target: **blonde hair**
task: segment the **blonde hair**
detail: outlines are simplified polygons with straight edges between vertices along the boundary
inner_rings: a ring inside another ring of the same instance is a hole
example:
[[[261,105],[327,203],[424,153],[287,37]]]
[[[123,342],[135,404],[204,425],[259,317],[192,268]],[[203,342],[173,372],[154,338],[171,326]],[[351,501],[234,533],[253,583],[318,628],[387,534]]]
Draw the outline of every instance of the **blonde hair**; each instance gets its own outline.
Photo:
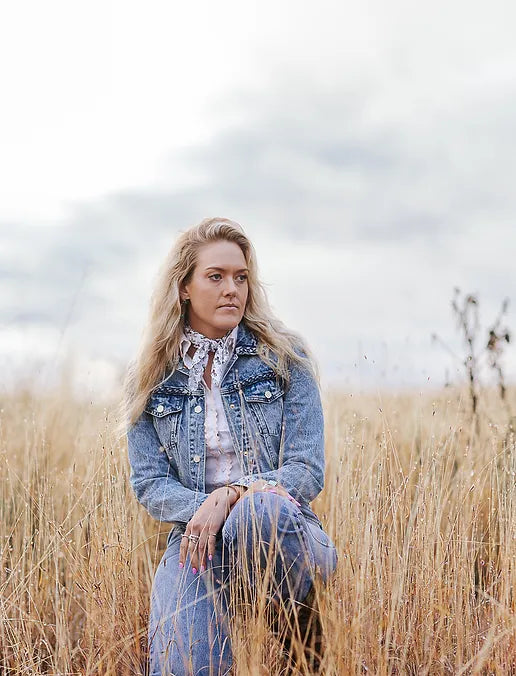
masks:
[[[206,218],[198,224],[181,233],[161,265],[150,301],[150,309],[141,344],[135,359],[128,366],[124,382],[125,400],[123,404],[124,426],[133,424],[141,414],[151,393],[164,377],[168,367],[173,370],[178,365],[180,340],[184,324],[179,291],[181,283],[190,279],[196,265],[199,248],[208,243],[223,240],[234,242],[242,249],[248,269],[248,297],[242,320],[258,339],[257,353],[274,371],[288,383],[289,376],[288,363],[292,360],[305,365],[318,381],[319,376],[316,362],[304,340],[295,332],[288,330],[280,320],[275,317],[270,307],[264,287],[258,278],[256,255],[253,245],[237,222],[223,218]],[[306,356],[299,355],[295,349],[301,349]],[[277,357],[275,361],[271,356],[271,352]]]

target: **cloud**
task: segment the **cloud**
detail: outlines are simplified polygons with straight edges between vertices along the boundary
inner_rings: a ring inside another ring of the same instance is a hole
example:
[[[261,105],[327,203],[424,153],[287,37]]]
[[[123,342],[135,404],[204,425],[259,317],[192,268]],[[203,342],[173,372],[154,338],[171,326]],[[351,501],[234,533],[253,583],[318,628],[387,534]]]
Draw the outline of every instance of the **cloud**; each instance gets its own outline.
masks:
[[[81,206],[72,217],[73,227],[91,230],[93,221],[102,226],[103,235],[123,226],[126,237],[132,240],[145,226],[153,236],[176,232],[211,214],[228,215],[255,230],[283,233],[301,240],[350,243],[358,241],[423,241],[429,248],[443,247],[452,233],[464,238],[476,226],[497,230],[499,220],[516,213],[516,197],[512,188],[516,170],[514,147],[516,111],[516,87],[508,88],[504,82],[485,101],[483,91],[473,85],[443,109],[441,100],[413,102],[411,119],[389,115],[384,119],[371,113],[383,104],[379,92],[371,86],[323,87],[317,80],[289,78],[287,82],[278,76],[279,82],[271,82],[267,90],[243,91],[227,100],[227,115],[241,120],[215,134],[210,142],[174,151],[163,164],[164,170],[160,189],[118,191],[107,196],[92,214]],[[176,188],[180,171],[199,176],[194,186]],[[224,109],[224,100],[215,102],[219,116]]]
[[[444,362],[430,345],[430,332],[438,331],[453,341],[449,302],[454,285],[480,293],[485,317],[494,316],[504,295],[513,292],[514,214],[516,87],[492,76],[488,98],[483,84],[468,80],[455,98],[412,96],[402,91],[407,110],[396,112],[379,83],[368,77],[364,82],[325,85],[313,76],[297,77],[289,71],[261,88],[241,90],[212,103],[220,118],[226,112],[232,122],[214,133],[210,141],[172,152],[164,162],[159,187],[113,191],[96,200],[75,203],[66,222],[45,227],[3,224],[0,252],[0,320],[5,325],[59,327],[99,363],[106,357],[123,361],[135,347],[158,265],[179,231],[209,215],[227,216],[240,222],[256,242],[266,281],[271,281],[271,296],[279,315],[308,337],[320,354],[324,372],[332,377],[337,373],[354,382],[357,356],[366,351],[378,362],[378,371],[361,369],[361,378],[370,383],[399,356],[403,364],[386,375],[393,381],[420,382],[425,372],[442,375]],[[180,179],[183,172],[196,178],[187,188]],[[514,356],[508,361],[515,374]]]

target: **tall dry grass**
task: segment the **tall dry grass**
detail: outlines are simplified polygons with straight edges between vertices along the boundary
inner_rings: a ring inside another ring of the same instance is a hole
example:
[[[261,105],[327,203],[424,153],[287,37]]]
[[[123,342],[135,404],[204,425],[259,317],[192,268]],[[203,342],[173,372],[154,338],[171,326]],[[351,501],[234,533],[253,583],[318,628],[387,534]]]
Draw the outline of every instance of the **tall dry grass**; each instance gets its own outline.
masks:
[[[327,643],[322,672],[331,674],[516,674],[516,488],[516,441],[494,392],[483,391],[479,431],[469,421],[467,391],[446,389],[432,394],[358,396],[325,392],[327,451],[326,489],[312,505],[338,547],[339,565],[329,587],[317,586]],[[125,444],[112,442],[113,415],[97,403],[77,403],[65,384],[58,392],[43,397],[24,390],[2,399],[0,414],[1,613],[0,636],[0,674],[144,674],[148,604],[154,571],[162,555],[169,526],[154,521],[136,501],[129,483]],[[232,641],[238,674],[275,674],[285,667],[265,622],[263,606],[243,623],[235,621]],[[516,389],[508,389],[508,399],[515,412]]]

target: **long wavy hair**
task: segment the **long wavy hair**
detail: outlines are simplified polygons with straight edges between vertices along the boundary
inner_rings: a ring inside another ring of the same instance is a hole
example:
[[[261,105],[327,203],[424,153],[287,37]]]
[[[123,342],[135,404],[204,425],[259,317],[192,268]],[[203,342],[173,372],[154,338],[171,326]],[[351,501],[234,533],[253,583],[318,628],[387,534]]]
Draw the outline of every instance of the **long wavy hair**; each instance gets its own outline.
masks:
[[[319,382],[318,366],[311,351],[299,334],[290,330],[273,314],[264,288],[258,277],[256,254],[253,246],[240,224],[226,218],[206,218],[196,225],[181,233],[170,250],[159,269],[154,289],[151,295],[149,315],[137,355],[128,365],[124,380],[123,427],[133,424],[141,414],[151,393],[178,363],[181,336],[185,320],[183,316],[179,289],[182,282],[188,283],[195,268],[200,247],[214,241],[225,240],[236,243],[242,250],[248,270],[248,295],[243,320],[258,339],[258,354],[274,371],[288,383],[289,377],[288,365],[291,360],[305,365]],[[301,349],[306,356],[299,355],[296,349]]]

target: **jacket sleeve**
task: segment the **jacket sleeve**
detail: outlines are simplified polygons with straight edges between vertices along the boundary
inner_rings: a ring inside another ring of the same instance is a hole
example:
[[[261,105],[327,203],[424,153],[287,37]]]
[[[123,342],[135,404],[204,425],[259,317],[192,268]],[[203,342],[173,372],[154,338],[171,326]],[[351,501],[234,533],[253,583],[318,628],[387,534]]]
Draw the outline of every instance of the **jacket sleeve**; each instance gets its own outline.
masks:
[[[291,365],[289,386],[284,396],[283,417],[283,438],[278,469],[259,474],[245,475],[232,484],[246,486],[259,479],[274,479],[280,484],[298,501],[308,503],[315,499],[324,487],[325,463],[324,438],[324,419],[321,399],[318,384],[304,365],[296,364]]]
[[[127,434],[128,444],[128,453],[130,465],[130,482],[137,499],[146,509],[154,519],[166,522],[180,522],[187,523],[209,494],[189,489],[181,483],[175,470],[169,461],[167,454],[160,450],[160,442],[153,424],[151,416],[144,410],[134,424],[128,428]]]

